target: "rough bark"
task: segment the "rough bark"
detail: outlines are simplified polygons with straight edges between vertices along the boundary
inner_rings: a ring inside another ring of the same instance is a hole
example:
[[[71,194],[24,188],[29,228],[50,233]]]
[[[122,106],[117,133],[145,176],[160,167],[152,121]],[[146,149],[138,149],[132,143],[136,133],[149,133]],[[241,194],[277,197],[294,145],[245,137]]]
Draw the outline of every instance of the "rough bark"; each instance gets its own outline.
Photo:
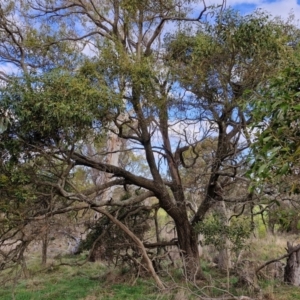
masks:
[[[185,274],[189,280],[193,281],[197,280],[201,280],[206,279],[202,271],[200,264],[197,235],[194,231],[188,220],[180,219],[182,220],[175,220],[176,228],[178,237],[178,241],[182,257],[183,257],[183,261],[185,265]]]
[[[288,256],[287,261],[284,272],[284,281],[292,285],[296,286],[300,286],[300,245],[294,246],[289,242],[287,244],[287,248]]]
[[[47,258],[48,242],[48,232],[46,231],[42,239],[42,265],[45,266],[47,262]]]

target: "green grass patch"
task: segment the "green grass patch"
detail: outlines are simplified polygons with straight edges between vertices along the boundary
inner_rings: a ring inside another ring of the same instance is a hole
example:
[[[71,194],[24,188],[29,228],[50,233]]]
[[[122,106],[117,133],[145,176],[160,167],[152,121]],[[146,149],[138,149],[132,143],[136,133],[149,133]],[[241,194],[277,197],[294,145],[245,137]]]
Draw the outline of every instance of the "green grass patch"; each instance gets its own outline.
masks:
[[[37,265],[35,260],[28,264],[29,272],[32,276],[28,279],[20,279],[14,287],[11,280],[5,286],[0,289],[0,300],[60,300],[104,300],[119,299],[138,300],[143,299],[148,300],[166,300],[171,298],[158,295],[152,280],[151,279],[143,280],[138,280],[132,285],[132,278],[128,272],[122,273],[122,270],[111,270],[99,263],[86,263],[83,265],[70,265],[58,266],[58,262],[66,262],[70,263],[77,261],[74,257],[70,257],[66,256],[53,261],[56,265],[40,273],[36,272]],[[2,282],[4,274],[0,274]]]
[[[149,290],[145,285],[140,283],[134,286],[130,286],[122,284],[113,285],[111,288],[114,293],[114,294],[113,298],[106,298],[108,299],[112,299],[116,300],[121,299],[119,300],[126,299],[130,300],[149,299],[156,299],[152,296],[149,296]]]
[[[99,288],[99,283],[96,281],[88,278],[82,277],[61,278],[57,277],[56,279],[53,278],[48,282],[44,284],[41,284],[37,282],[36,286],[30,284],[30,281],[26,281],[19,284],[17,286],[13,291],[10,287],[2,289],[0,292],[0,299],[6,300],[13,299],[13,293],[16,300],[36,300],[47,299],[64,300],[81,299],[85,297],[95,289]]]
[[[151,277],[136,280],[135,276],[128,268],[112,269],[105,266],[100,262],[88,263],[79,266],[77,262],[82,262],[86,257],[62,256],[55,259],[49,259],[49,268],[39,273],[40,261],[38,257],[31,256],[27,264],[30,276],[29,280],[21,278],[14,287],[13,280],[7,281],[9,275],[20,273],[19,267],[10,273],[6,271],[0,273],[0,282],[7,282],[0,290],[0,300],[100,300],[168,300],[177,299],[188,300],[197,299],[205,294],[210,297],[215,298],[228,295],[226,292],[228,279],[231,293],[236,296],[247,295],[255,299],[256,295],[252,287],[239,283],[239,276],[232,269],[229,278],[209,261],[201,260],[201,265],[208,282],[198,282],[198,287],[186,282],[182,270],[178,267],[173,268],[166,264],[160,278],[166,283],[169,289],[163,293],[156,289],[154,282]],[[250,260],[260,265],[266,259],[278,257],[283,254],[286,240],[279,236],[269,236],[263,239],[252,239],[250,250],[245,250],[243,259]],[[271,300],[300,300],[300,288],[287,285],[280,281],[261,279],[258,283],[261,289],[262,299]],[[58,265],[64,263],[70,265]]]

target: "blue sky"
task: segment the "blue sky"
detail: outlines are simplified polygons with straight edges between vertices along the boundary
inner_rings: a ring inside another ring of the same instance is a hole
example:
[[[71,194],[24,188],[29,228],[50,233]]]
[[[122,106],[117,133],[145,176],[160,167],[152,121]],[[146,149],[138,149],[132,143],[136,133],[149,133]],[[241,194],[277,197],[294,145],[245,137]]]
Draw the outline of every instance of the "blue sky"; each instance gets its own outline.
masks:
[[[249,13],[258,8],[262,8],[270,13],[274,16],[281,16],[287,18],[292,11],[294,14],[296,19],[300,18],[300,0],[227,0],[227,7],[231,6],[239,10],[243,13]],[[221,0],[210,0],[207,2],[216,4],[217,1],[221,3]]]

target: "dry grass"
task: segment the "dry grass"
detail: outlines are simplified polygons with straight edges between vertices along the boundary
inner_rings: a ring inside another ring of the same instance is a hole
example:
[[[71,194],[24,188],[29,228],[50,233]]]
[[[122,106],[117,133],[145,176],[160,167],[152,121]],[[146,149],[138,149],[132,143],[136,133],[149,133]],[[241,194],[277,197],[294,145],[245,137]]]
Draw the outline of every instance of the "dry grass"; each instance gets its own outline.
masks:
[[[251,260],[260,261],[266,261],[270,259],[276,258],[286,253],[285,249],[287,245],[288,240],[294,239],[293,236],[274,235],[268,234],[265,238],[259,239],[253,237],[249,240],[248,244],[245,250],[242,254],[242,258]]]

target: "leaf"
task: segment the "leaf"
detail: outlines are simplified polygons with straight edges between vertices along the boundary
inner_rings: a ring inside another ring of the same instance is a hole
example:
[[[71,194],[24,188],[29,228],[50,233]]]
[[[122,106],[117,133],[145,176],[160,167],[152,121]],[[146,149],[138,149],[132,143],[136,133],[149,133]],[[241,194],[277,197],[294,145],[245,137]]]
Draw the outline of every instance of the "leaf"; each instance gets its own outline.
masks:
[[[269,141],[272,137],[270,136],[263,138],[263,142],[265,142]]]
[[[286,174],[289,169],[290,165],[289,167],[289,163],[285,163],[281,169],[279,170],[279,174],[282,175]]]
[[[300,111],[300,104],[293,106],[293,109],[297,111]]]
[[[281,146],[277,146],[279,147],[276,147],[270,150],[268,154],[269,156],[267,157],[271,160],[275,155],[276,157],[276,153],[277,155],[278,153],[281,148]]]
[[[296,156],[300,155],[300,147],[299,145],[294,153],[294,156]]]
[[[262,174],[268,166],[267,164],[264,164],[260,166],[258,170],[258,174]]]

